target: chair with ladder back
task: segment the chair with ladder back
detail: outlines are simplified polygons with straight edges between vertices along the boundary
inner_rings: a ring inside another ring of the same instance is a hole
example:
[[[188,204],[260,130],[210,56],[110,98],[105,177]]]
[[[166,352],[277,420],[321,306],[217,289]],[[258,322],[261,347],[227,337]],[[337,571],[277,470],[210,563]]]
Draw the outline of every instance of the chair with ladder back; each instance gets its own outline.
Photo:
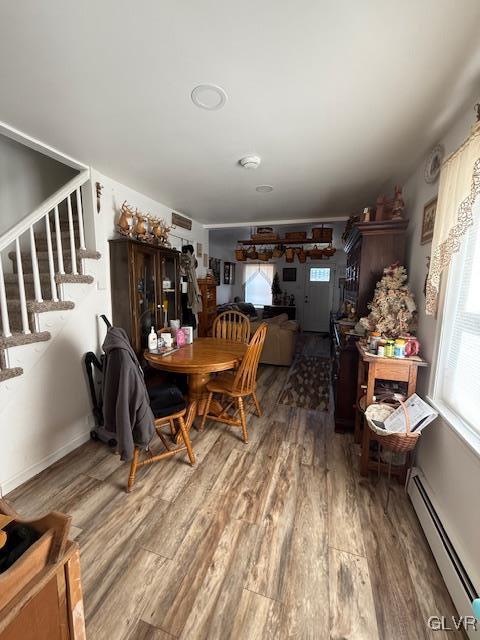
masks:
[[[250,336],[250,319],[244,314],[235,310],[227,310],[216,317],[213,324],[212,335],[215,338],[237,342],[248,343]]]
[[[247,443],[248,437],[244,404],[244,398],[251,396],[256,406],[257,414],[262,415],[255,393],[256,379],[259,361],[267,330],[267,323],[262,323],[257,329],[250,342],[244,357],[237,370],[232,373],[224,373],[207,383],[206,387],[209,393],[202,420],[200,430],[204,430],[206,419],[242,428],[243,440]],[[215,393],[230,399],[218,415],[208,415],[212,399]],[[229,413],[231,407],[237,407],[233,414]],[[236,418],[237,411],[240,417]]]

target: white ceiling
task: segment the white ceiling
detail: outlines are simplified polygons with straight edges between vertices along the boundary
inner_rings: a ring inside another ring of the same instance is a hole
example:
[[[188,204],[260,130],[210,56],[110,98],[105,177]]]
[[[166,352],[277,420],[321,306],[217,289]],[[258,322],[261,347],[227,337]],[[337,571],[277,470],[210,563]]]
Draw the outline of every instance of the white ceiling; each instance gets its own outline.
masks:
[[[171,0],[59,0],[0,1],[0,119],[40,139],[108,175],[206,223],[216,223],[342,216],[374,199],[385,180],[406,176],[427,149],[438,140],[454,113],[472,96],[480,74],[480,1],[476,0],[328,0],[241,0]],[[221,111],[198,110],[190,100],[190,91],[201,82],[222,85],[229,97]],[[254,152],[262,157],[262,165],[254,172],[238,167],[239,158]],[[255,185],[268,183],[275,187],[271,194],[257,194]]]

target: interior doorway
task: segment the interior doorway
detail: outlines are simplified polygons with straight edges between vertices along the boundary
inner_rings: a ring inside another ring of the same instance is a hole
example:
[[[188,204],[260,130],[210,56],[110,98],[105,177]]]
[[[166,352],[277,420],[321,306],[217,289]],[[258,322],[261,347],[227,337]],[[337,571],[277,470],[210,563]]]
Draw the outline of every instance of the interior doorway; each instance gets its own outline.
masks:
[[[335,269],[331,266],[324,266],[319,263],[309,263],[305,269],[304,304],[302,329],[305,331],[324,332],[329,332],[330,313],[333,303],[333,288],[335,280]]]

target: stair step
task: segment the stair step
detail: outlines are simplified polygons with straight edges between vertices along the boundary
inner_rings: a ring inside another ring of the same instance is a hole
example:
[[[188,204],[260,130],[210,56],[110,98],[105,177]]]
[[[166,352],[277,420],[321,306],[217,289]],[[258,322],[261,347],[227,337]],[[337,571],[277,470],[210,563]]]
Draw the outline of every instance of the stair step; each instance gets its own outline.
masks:
[[[23,369],[19,367],[15,367],[13,368],[9,368],[0,370],[0,382],[2,382],[12,378],[17,377],[23,374]]]
[[[30,313],[41,313],[59,310],[69,310],[74,309],[75,303],[71,301],[54,301],[48,300],[41,302],[37,302],[34,300],[26,300],[27,311]],[[20,299],[12,299],[7,302],[8,309],[14,313],[21,308]]]
[[[42,313],[59,310],[69,310],[74,308],[74,303],[70,301],[59,301],[55,302],[51,300],[45,300],[42,302],[37,302],[33,300],[27,300],[27,305],[28,323],[30,331],[35,332],[35,313]],[[23,326],[21,314],[20,299],[7,300],[10,330],[13,333],[19,333],[23,332]],[[2,328],[1,318],[0,320],[0,328]]]
[[[93,276],[80,274],[61,274],[57,273],[55,276],[55,280],[57,284],[64,283],[82,283],[91,284],[94,280]],[[4,274],[5,284],[18,284],[18,275],[13,273]],[[40,276],[41,284],[50,284],[50,279],[49,274],[45,273],[41,273]],[[24,273],[24,283],[33,283],[33,273]]]
[[[47,238],[46,233],[35,233],[35,244],[37,252],[42,251],[47,251],[48,249]],[[70,236],[68,231],[61,233],[61,240],[63,249],[69,249],[70,245]],[[51,237],[53,251],[57,250],[56,249],[56,235],[52,232]],[[79,237],[78,230],[75,230],[74,236],[76,245],[80,244],[79,243]]]
[[[99,260],[101,256],[100,252],[88,250],[77,249],[76,253],[77,259],[77,268],[80,266],[78,261],[85,259]],[[49,273],[48,251],[37,251],[37,259],[39,267],[39,271],[42,273]],[[32,273],[32,264],[30,252],[21,252],[22,264],[23,273]],[[70,258],[70,251],[68,247],[64,249],[64,269],[67,273],[72,270],[72,262]],[[12,262],[14,273],[17,272],[16,252],[12,251],[7,254]],[[55,268],[58,269],[57,251],[53,251],[53,253]]]
[[[55,279],[57,284],[67,283],[80,284],[91,284],[95,280],[92,276],[80,274],[56,274]],[[4,279],[7,298],[19,298],[18,274],[13,274],[5,274]],[[42,296],[45,299],[51,299],[52,294],[51,289],[50,278],[48,273],[40,273],[40,281]],[[32,273],[24,273],[24,286],[27,299],[35,299],[35,293]]]
[[[15,346],[19,346],[41,342],[50,340],[51,336],[50,332],[46,331],[42,332],[33,332],[29,334],[25,334],[22,332],[15,332],[9,337],[0,336],[0,349],[3,349]]]

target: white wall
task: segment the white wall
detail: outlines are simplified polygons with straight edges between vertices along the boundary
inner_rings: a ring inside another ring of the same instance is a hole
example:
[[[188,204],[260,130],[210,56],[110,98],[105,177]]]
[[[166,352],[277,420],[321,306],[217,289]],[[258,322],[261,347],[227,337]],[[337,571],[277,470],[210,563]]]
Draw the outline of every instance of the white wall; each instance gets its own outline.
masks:
[[[92,190],[95,191],[95,183],[99,182],[103,186],[100,213],[96,212],[96,201],[95,194],[93,194],[95,209],[95,242],[97,250],[101,252],[103,256],[108,256],[109,247],[108,240],[118,236],[115,229],[122,203],[126,200],[133,208],[137,208],[141,211],[150,213],[155,216],[164,218],[170,225],[171,221],[172,209],[110,178],[92,169],[91,176]],[[209,254],[208,231],[201,224],[192,219],[192,227],[191,231],[179,227],[172,229],[170,240],[173,247],[179,250],[183,244],[193,244],[196,252],[196,242],[203,244],[203,251]],[[102,270],[99,275],[101,287],[106,289],[109,308],[110,313],[110,297],[109,286],[110,280],[109,259],[102,262]],[[197,276],[201,277],[205,275],[207,269],[203,265],[203,255],[198,261]]]
[[[98,179],[104,186],[100,213],[85,211],[85,223],[96,238],[96,248],[103,254],[100,261],[86,261],[87,271],[96,277],[93,285],[66,285],[66,299],[75,301],[75,310],[40,314],[41,330],[50,330],[54,339],[45,343],[9,349],[10,366],[22,366],[25,374],[0,385],[0,427],[2,435],[2,444],[0,448],[0,489],[3,495],[42,470],[88,439],[93,422],[83,365],[83,356],[89,350],[100,352],[105,333],[105,326],[98,316],[103,313],[111,317],[108,238],[114,237],[119,205],[125,200],[142,210],[171,220],[171,209],[115,181],[92,170],[92,189]],[[171,240],[179,247],[184,239],[194,244],[201,241],[208,254],[208,233],[200,224],[193,222],[192,231],[175,230],[176,237]],[[205,273],[203,261],[198,274]]]
[[[31,212],[49,196],[66,183],[75,175],[77,171],[21,144],[4,136],[0,135],[0,235],[10,229],[13,225]]]
[[[210,256],[221,260],[220,284],[217,288],[217,304],[222,304],[233,301],[236,296],[242,296],[241,281],[241,264],[236,262],[235,253],[235,249],[237,245],[237,240],[246,236],[246,229],[236,228],[234,229],[210,230],[209,235]],[[223,284],[223,266],[225,261],[236,263],[235,275],[235,281],[234,285],[227,285]]]
[[[417,462],[429,485],[435,505],[441,516],[449,536],[475,583],[476,589],[480,592],[480,549],[479,545],[480,517],[478,490],[480,486],[480,455],[473,452],[449,425],[439,418],[433,425],[426,429],[420,441]],[[438,193],[438,180],[433,186],[424,182],[424,165],[423,161],[406,183],[404,191],[407,211],[410,217],[408,251],[408,266],[411,286],[416,298],[419,309],[418,336],[422,346],[422,355],[431,364],[435,356],[434,345],[437,323],[436,318],[425,315],[424,307],[425,301],[423,290],[426,273],[426,258],[429,254],[431,245],[420,245],[423,206]],[[474,122],[473,111],[470,105],[456,120],[443,141],[447,155],[455,150],[468,135]],[[425,396],[429,386],[430,370],[419,369],[418,392]]]

